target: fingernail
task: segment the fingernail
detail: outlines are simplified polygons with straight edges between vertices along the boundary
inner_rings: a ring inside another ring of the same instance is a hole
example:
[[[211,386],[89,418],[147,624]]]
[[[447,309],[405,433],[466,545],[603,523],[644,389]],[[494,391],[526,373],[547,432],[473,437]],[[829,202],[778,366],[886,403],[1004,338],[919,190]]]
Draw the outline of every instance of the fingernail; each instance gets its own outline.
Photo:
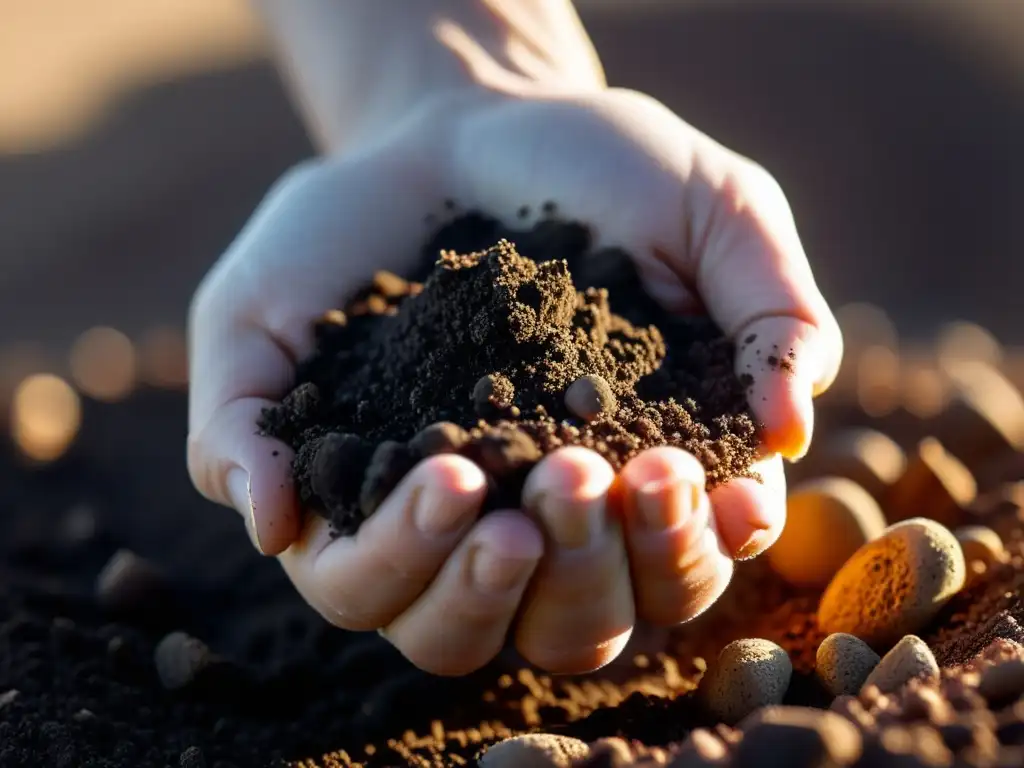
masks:
[[[262,556],[266,554],[261,545],[255,517],[255,510],[251,495],[251,479],[247,471],[240,468],[235,468],[229,471],[227,479],[227,488],[234,506],[244,517],[246,526],[253,544]]]
[[[603,495],[594,499],[580,499],[560,496],[554,493],[546,492],[538,500],[537,507],[543,526],[558,546],[564,549],[576,549],[588,546],[602,535],[607,527],[607,509]]]
[[[507,592],[523,585],[531,575],[536,563],[534,559],[509,558],[490,550],[486,545],[477,545],[470,552],[469,563],[472,580],[482,590],[492,592]]]
[[[767,539],[769,532],[765,529],[761,529],[753,532],[747,542],[738,549],[735,555],[734,559],[740,561],[752,559],[760,554],[766,549]]]
[[[660,531],[673,529],[684,523],[699,505],[703,491],[693,484],[684,480],[675,478],[649,482],[639,487],[633,495],[638,520],[647,530]]]
[[[448,488],[429,483],[412,489],[414,510],[413,516],[416,527],[424,535],[435,537],[451,534],[461,528],[471,519],[466,510],[467,499],[451,492]]]

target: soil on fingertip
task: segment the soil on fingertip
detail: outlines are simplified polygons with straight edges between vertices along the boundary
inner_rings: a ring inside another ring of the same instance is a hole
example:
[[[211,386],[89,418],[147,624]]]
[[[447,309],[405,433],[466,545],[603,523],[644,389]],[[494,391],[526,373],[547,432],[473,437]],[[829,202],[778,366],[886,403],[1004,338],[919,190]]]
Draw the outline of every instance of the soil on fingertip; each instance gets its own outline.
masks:
[[[352,534],[420,459],[439,453],[460,453],[482,466],[490,480],[484,511],[518,505],[525,475],[545,455],[565,445],[591,447],[617,470],[643,449],[661,445],[677,446],[695,455],[705,468],[709,487],[749,474],[759,446],[759,429],[746,403],[752,377],[734,373],[735,347],[708,317],[669,314],[647,296],[629,254],[617,249],[595,249],[586,226],[549,218],[518,232],[485,215],[469,212],[440,228],[422,249],[419,274],[403,277],[381,272],[343,308],[329,313],[316,325],[316,352],[298,366],[296,385],[280,406],[265,411],[258,427],[295,448],[295,481],[304,506],[330,519],[335,532]]]

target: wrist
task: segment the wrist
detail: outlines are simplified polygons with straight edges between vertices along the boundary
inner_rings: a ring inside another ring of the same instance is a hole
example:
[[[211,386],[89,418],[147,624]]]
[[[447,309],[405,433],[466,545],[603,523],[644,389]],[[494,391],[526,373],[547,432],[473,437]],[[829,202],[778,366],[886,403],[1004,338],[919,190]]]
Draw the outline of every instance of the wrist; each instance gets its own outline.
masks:
[[[532,87],[557,90],[592,90],[604,87],[604,76],[596,54],[570,0],[404,0],[385,3],[372,0],[257,0],[280,55],[285,75],[309,127],[322,150],[342,151],[387,129],[389,125],[427,101],[448,92],[474,89],[512,93]]]

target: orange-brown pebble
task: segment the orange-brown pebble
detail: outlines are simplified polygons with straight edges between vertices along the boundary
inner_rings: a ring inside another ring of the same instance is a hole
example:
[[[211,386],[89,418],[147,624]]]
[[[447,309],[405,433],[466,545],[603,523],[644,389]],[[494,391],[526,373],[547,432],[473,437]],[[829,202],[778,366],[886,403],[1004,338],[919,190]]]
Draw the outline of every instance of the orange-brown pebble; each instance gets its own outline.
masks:
[[[736,640],[729,644],[721,651],[715,664],[708,670],[703,686],[706,705],[711,713],[723,722],[731,724],[740,721],[760,707],[781,704],[788,688],[792,675],[792,663],[785,650],[769,640],[757,638]]]
[[[975,562],[981,562],[987,568],[997,563],[1004,562],[1008,556],[1002,541],[999,536],[993,529],[979,525],[960,527],[953,532],[960,544],[966,561],[968,565]]]
[[[1016,387],[999,370],[983,362],[966,360],[944,361],[944,370],[953,385],[952,398],[944,411],[934,421],[933,433],[969,467],[975,468],[994,456],[1011,451],[1024,450],[1024,398]]]
[[[851,695],[858,693],[867,678],[880,661],[878,654],[862,640],[853,635],[845,633],[833,633],[823,640],[816,653],[816,675],[824,687],[832,696]]]
[[[845,632],[859,637],[877,651],[891,646],[904,636],[919,631],[963,585],[966,577],[966,566],[959,543],[950,531],[933,520],[914,518],[889,527],[881,537],[862,546],[843,566],[825,590],[818,609],[818,626],[825,633]]]
[[[890,520],[897,521],[919,516],[925,516],[952,527],[964,521],[968,514],[965,510],[976,499],[977,487],[973,474],[934,437],[928,437],[920,441],[915,452],[911,454],[903,474],[889,490],[883,503],[885,513]]]
[[[807,458],[818,475],[845,477],[858,484],[880,502],[886,492],[902,475],[908,459],[902,448],[886,434],[870,428],[854,428],[843,430],[828,438]]]
[[[577,379],[567,388],[564,396],[566,407],[577,416],[586,421],[592,421],[602,414],[609,414],[614,413],[616,406],[616,398],[607,381],[601,376],[594,374],[587,374]]]
[[[744,735],[736,749],[733,763],[738,766],[765,765],[765,755],[784,755],[788,766],[851,766],[861,757],[863,746],[861,734],[849,720],[833,712],[806,707],[784,706],[773,706],[759,710],[741,724]]]
[[[939,667],[934,655],[928,645],[916,635],[906,635],[884,656],[865,681],[863,688],[874,686],[883,694],[895,692],[911,680],[918,678],[937,680],[939,676]]]
[[[478,761],[481,768],[566,768],[576,760],[586,757],[590,750],[585,742],[571,737],[547,733],[534,733],[506,739],[488,748]]]
[[[851,555],[867,542],[879,537],[886,528],[886,521],[878,504],[868,492],[851,480],[840,477],[827,477],[800,483],[790,490],[787,500],[787,523],[779,539],[768,551],[767,555],[772,568],[791,584],[809,587],[824,587]]]

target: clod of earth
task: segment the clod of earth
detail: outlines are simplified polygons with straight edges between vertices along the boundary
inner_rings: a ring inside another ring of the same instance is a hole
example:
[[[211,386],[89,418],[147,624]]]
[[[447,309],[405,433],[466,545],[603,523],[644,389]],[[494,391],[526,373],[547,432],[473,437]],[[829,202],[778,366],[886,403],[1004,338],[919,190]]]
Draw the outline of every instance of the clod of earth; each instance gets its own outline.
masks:
[[[760,437],[745,398],[750,379],[733,372],[734,347],[707,318],[672,316],[647,299],[629,257],[618,251],[593,252],[575,224],[547,224],[544,236],[527,235],[520,248],[505,240],[468,254],[441,249],[424,252],[431,265],[423,285],[382,273],[342,311],[331,312],[316,328],[317,352],[299,366],[297,385],[279,406],[265,411],[259,424],[264,433],[289,443],[296,451],[294,467],[300,497],[307,507],[330,519],[336,532],[351,535],[420,460],[442,452],[460,453],[479,464],[492,479],[484,510],[517,505],[526,473],[547,454],[562,446],[581,445],[597,451],[617,470],[644,448],[671,444],[693,453],[706,469],[710,489],[734,477],[749,475]],[[447,237],[457,243],[476,224],[472,215],[452,224]]]

